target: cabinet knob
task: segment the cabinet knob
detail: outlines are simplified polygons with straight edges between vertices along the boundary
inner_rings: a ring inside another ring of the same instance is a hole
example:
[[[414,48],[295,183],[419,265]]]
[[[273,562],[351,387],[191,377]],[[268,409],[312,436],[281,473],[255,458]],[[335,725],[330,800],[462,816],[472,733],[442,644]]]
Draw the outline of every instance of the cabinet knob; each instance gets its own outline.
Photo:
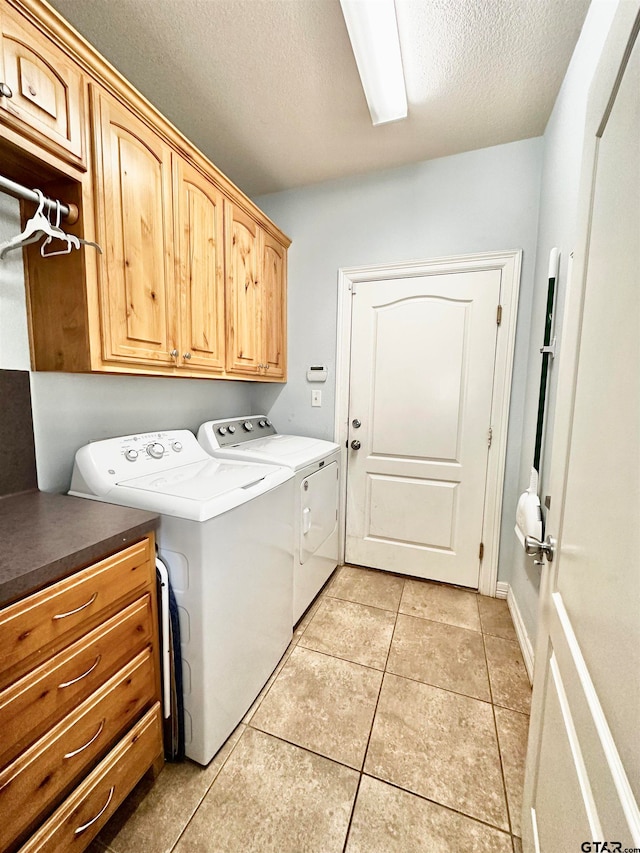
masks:
[[[10,87],[4,82],[0,82],[0,96],[10,98],[14,95]]]
[[[191,359],[192,356],[190,352],[186,352],[183,356],[184,359],[187,360]]]
[[[178,356],[178,350],[174,348],[169,353],[172,358],[177,358]]]

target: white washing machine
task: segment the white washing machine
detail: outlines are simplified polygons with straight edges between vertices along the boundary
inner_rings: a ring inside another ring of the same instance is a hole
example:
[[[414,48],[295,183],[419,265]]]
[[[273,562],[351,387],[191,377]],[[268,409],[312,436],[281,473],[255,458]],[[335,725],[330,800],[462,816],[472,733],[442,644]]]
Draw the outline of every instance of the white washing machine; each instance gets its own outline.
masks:
[[[279,434],[265,415],[252,415],[243,417],[211,421],[202,424],[198,432],[198,441],[213,457],[274,464],[288,467],[295,473],[293,589],[293,624],[296,624],[337,565],[339,549],[338,514],[340,463],[340,447],[333,442],[301,436]]]
[[[291,640],[293,525],[290,508],[293,500],[293,474],[291,469],[264,464],[212,459],[188,430],[175,430],[96,441],[78,450],[69,494],[159,512],[161,519],[157,537],[160,555],[167,566],[179,609],[185,716],[185,750],[188,757],[201,764],[207,764],[243,717],[276,666]]]

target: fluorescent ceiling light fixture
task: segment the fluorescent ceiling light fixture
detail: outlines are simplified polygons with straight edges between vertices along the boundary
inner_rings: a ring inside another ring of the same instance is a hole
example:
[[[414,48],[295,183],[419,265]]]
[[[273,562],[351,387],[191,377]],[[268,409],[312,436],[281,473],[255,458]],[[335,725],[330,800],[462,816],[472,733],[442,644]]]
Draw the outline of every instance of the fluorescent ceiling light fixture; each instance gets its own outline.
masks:
[[[343,13],[366,99],[374,126],[406,118],[408,111],[394,0],[340,0]]]

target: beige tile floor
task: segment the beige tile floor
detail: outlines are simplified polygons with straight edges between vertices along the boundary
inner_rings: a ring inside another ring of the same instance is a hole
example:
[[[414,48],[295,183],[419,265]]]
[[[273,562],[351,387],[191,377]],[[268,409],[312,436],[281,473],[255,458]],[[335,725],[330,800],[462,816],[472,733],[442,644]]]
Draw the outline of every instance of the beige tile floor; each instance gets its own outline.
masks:
[[[153,785],[144,779],[102,831],[90,850],[120,853],[415,853],[508,853],[519,850],[521,796],[531,691],[506,602],[463,590],[344,565],[334,575],[297,628],[292,643],[269,682],[232,736],[206,769],[191,763],[167,765]]]

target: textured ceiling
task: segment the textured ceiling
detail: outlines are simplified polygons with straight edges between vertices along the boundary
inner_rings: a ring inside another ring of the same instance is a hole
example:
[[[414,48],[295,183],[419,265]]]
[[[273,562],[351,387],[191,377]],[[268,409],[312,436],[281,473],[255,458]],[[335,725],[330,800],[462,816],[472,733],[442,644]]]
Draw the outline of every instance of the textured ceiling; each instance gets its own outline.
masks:
[[[53,6],[246,193],[251,196],[330,179],[402,165],[542,134],[583,22],[590,0],[396,0],[410,117],[402,122],[372,127],[338,0],[50,0]]]

